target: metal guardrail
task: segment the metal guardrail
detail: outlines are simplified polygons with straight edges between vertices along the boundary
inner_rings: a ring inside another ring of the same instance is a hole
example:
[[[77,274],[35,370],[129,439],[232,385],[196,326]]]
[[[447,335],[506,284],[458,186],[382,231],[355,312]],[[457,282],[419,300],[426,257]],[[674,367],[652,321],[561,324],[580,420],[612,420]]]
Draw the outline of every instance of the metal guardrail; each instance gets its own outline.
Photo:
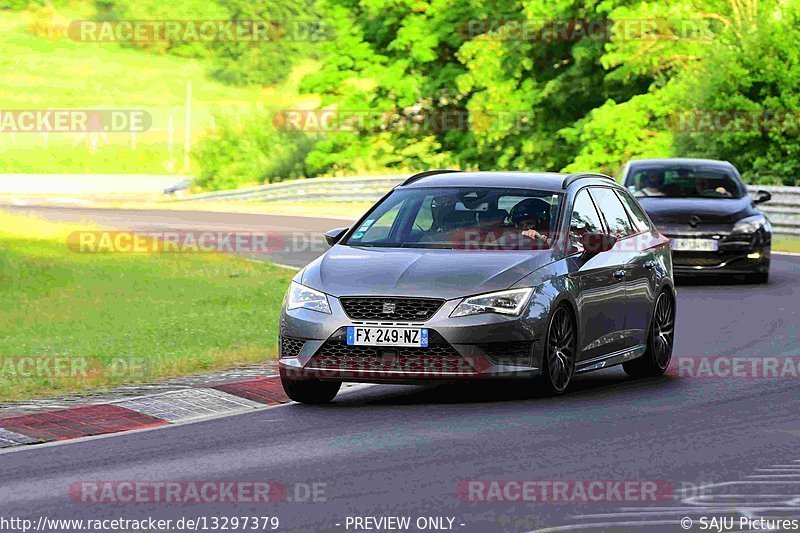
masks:
[[[216,201],[239,200],[268,202],[273,201],[300,201],[319,200],[341,202],[368,201],[375,201],[392,188],[403,181],[409,174],[404,175],[326,178],[313,178],[287,181],[266,185],[232,190],[203,193],[185,197],[181,201]]]
[[[752,196],[757,190],[764,190],[772,193],[772,198],[769,202],[759,205],[759,208],[765,212],[772,223],[774,232],[780,234],[800,235],[800,187],[778,186],[759,186],[756,185],[747,187]]]
[[[332,201],[336,202],[375,201],[410,175],[402,175],[301,179],[254,187],[225,191],[218,191],[187,196],[179,201],[217,201],[236,200],[268,202],[273,201]],[[759,206],[771,219],[775,233],[800,235],[800,187],[776,186],[748,186],[751,195],[760,190],[770,191],[773,200]]]

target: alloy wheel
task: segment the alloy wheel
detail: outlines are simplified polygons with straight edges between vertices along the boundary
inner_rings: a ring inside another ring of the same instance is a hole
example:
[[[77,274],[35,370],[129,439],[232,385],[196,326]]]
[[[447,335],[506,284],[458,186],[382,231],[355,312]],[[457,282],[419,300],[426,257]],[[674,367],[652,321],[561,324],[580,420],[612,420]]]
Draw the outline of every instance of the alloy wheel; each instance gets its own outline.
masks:
[[[670,362],[672,354],[672,350],[674,342],[674,328],[675,322],[674,305],[670,297],[665,293],[661,293],[656,303],[652,331],[652,347],[654,351],[654,356],[656,364],[662,369],[666,369]]]
[[[576,354],[576,341],[575,328],[570,313],[563,307],[559,307],[552,318],[548,335],[547,357],[549,375],[553,388],[558,392],[563,392],[567,387],[573,374]]]

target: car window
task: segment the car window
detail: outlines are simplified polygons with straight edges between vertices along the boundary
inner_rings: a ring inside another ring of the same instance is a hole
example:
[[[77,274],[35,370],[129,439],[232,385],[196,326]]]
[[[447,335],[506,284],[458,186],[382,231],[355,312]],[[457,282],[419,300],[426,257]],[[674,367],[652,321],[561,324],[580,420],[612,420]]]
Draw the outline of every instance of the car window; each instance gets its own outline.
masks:
[[[638,232],[647,231],[651,228],[650,227],[648,220],[641,207],[629,194],[623,191],[616,191],[617,195],[621,198],[628,212],[628,213]]]
[[[548,250],[554,242],[563,194],[544,190],[483,187],[449,187],[435,188],[421,187],[417,188],[401,188],[394,191],[371,211],[358,225],[343,245],[381,247],[501,250]]]
[[[626,184],[636,197],[673,198],[741,198],[745,191],[741,190],[736,178],[727,170],[701,167],[683,166],[660,166],[635,169],[626,180]]]
[[[592,232],[602,232],[603,230],[600,217],[590,196],[587,189],[580,190],[575,198],[570,221],[570,229],[569,234],[570,242],[575,246],[582,248],[582,237],[585,233]]]
[[[368,243],[386,240],[389,236],[392,228],[403,205],[404,200],[397,203],[376,219],[366,219],[353,237],[359,239],[361,243]]]
[[[425,232],[430,231],[434,223],[432,205],[434,199],[434,195],[426,195],[424,198],[414,221],[414,228]]]
[[[620,200],[612,190],[608,188],[595,187],[591,189],[591,194],[604,220],[608,229],[608,233],[620,239],[624,238],[635,233],[628,217],[627,213]]]

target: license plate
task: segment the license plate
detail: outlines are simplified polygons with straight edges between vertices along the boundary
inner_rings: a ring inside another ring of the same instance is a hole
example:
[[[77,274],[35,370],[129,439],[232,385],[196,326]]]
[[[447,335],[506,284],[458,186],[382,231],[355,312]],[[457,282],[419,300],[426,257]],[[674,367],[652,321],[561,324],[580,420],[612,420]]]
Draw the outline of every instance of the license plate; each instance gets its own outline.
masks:
[[[351,326],[353,327],[347,327],[347,345],[354,345],[381,346],[403,346],[428,347],[428,328],[422,328],[365,327]]]
[[[708,239],[675,238],[670,240],[674,251],[718,251],[719,245],[718,240]]]

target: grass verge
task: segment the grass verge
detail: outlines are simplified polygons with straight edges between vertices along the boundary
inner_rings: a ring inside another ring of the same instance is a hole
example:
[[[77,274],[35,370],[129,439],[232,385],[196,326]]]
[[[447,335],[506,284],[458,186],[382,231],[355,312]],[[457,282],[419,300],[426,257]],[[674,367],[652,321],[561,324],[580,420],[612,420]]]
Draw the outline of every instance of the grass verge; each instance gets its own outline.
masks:
[[[191,130],[191,142],[196,143],[214,124],[215,113],[235,120],[271,109],[294,108],[315,105],[318,97],[299,94],[298,86],[304,76],[319,67],[311,60],[298,64],[285,82],[271,87],[231,87],[210,78],[208,65],[200,60],[156,54],[125,47],[118,43],[78,42],[69,38],[64,31],[71,21],[91,18],[94,11],[91,1],[58,8],[57,20],[47,21],[56,30],[49,38],[32,32],[31,27],[38,20],[37,15],[27,12],[0,11],[0,110],[57,110],[116,109],[144,111],[152,117],[152,127],[134,136],[130,133],[19,133],[3,132],[0,147],[0,173],[45,173],[196,174],[200,170],[192,157],[188,169],[183,168],[183,141],[187,127]],[[189,84],[191,88],[191,122],[187,124],[185,106]],[[170,150],[169,123],[173,126],[173,146]]]
[[[99,202],[97,206],[125,209],[157,209],[187,211],[204,211],[302,216],[325,218],[340,218],[354,221],[360,218],[375,203],[371,202],[330,202],[324,201],[302,202],[204,201],[179,202],[169,201],[137,202],[133,201],[123,201],[119,202]]]
[[[795,253],[800,253],[800,238],[796,237],[780,236],[773,236],[772,245],[772,251],[790,252]]]
[[[280,303],[294,271],[234,256],[215,254],[81,254],[68,251],[65,236],[79,228],[23,216],[0,214],[0,299],[4,304],[0,310],[0,402],[123,384],[138,383],[264,361],[275,356]],[[41,367],[30,362],[44,362]]]

